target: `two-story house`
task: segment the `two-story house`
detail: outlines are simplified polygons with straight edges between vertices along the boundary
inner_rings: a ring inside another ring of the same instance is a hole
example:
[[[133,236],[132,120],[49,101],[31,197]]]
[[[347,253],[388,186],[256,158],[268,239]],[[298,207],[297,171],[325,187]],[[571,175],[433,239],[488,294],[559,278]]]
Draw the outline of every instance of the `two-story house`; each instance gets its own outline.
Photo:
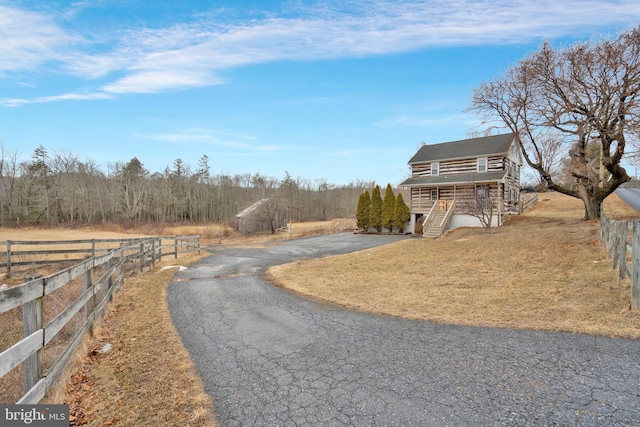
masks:
[[[410,190],[411,230],[432,237],[438,236],[448,229],[467,226],[474,227],[481,226],[480,219],[468,211],[469,203],[464,203],[471,198],[491,200],[491,207],[494,211],[492,225],[501,225],[502,214],[519,213],[520,172],[522,165],[522,158],[513,133],[429,145],[423,144],[418,151],[408,162],[411,168],[411,177],[399,185]]]

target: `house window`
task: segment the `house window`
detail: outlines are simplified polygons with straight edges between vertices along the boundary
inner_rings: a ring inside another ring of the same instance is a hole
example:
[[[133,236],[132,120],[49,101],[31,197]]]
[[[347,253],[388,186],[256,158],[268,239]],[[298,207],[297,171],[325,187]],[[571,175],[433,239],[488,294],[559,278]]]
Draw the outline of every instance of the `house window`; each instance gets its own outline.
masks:
[[[434,176],[438,176],[439,174],[439,162],[434,162],[432,163],[431,164],[431,175]]]
[[[484,186],[480,186],[476,187],[476,192],[477,198],[482,199],[487,199],[489,196],[489,191],[488,187]]]
[[[431,192],[431,200],[436,201],[434,200],[438,200],[438,190],[436,189],[432,189]]]
[[[477,161],[477,171],[478,173],[487,172],[487,158],[478,158]]]
[[[476,205],[482,209],[487,209],[489,199],[489,195],[490,195],[488,186],[479,186],[475,188],[476,194]]]

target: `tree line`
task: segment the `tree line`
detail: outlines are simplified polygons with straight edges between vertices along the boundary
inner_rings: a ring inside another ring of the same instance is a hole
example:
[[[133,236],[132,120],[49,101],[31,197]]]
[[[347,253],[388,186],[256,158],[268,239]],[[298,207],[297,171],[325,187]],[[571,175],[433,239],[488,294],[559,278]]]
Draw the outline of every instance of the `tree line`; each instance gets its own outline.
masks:
[[[282,179],[264,176],[259,173],[230,175],[224,174],[212,175],[209,156],[203,155],[194,168],[179,158],[161,172],[149,172],[136,156],[127,162],[116,162],[108,165],[106,172],[92,160],[81,161],[77,155],[69,153],[50,153],[42,146],[37,147],[28,161],[22,161],[18,152],[7,152],[0,143],[0,226],[6,226],[24,223],[59,224],[84,224],[130,222],[136,221],[178,223],[184,222],[203,223],[209,222],[226,223],[233,221],[236,214],[257,201],[266,198],[277,198],[291,221],[306,221],[354,217],[358,198],[363,191],[376,185],[371,181],[358,181],[343,185],[331,184],[322,179],[312,182],[303,178],[294,178],[287,171]]]

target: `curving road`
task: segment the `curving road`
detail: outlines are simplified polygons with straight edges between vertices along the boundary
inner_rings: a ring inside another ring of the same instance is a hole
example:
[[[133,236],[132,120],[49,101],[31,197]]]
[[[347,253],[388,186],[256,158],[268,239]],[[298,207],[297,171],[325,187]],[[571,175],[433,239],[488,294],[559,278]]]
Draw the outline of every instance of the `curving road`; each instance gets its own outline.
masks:
[[[640,210],[640,188],[624,188],[620,187],[615,190],[615,194],[619,196],[621,200],[622,200],[628,205],[637,210]]]
[[[640,425],[640,340],[619,340],[590,336],[443,325],[354,312],[314,302],[265,283],[261,275],[269,266],[300,259],[348,252],[394,241],[399,237],[343,234],[290,241],[263,249],[253,249],[219,246],[208,248],[214,255],[176,275],[176,281],[168,287],[168,298],[172,319],[214,402],[214,411],[224,426],[296,426],[300,425],[357,426],[457,426],[532,425],[612,426]]]

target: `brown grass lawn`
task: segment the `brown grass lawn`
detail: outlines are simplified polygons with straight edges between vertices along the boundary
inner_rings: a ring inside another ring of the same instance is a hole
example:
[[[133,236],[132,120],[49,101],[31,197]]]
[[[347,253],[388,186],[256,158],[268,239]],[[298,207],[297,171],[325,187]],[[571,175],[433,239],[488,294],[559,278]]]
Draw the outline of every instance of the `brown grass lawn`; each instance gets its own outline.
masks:
[[[640,338],[640,313],[630,311],[630,283],[628,279],[618,281],[600,237],[599,221],[582,222],[583,210],[581,201],[556,193],[541,194],[535,208],[523,216],[514,218],[506,225],[487,234],[480,229],[457,229],[437,239],[411,239],[357,253],[294,263],[271,268],[268,273],[272,281],[286,288],[317,299],[363,311],[445,323],[581,333],[620,337]],[[604,207],[615,217],[638,218],[638,212],[625,207],[613,195]]]

